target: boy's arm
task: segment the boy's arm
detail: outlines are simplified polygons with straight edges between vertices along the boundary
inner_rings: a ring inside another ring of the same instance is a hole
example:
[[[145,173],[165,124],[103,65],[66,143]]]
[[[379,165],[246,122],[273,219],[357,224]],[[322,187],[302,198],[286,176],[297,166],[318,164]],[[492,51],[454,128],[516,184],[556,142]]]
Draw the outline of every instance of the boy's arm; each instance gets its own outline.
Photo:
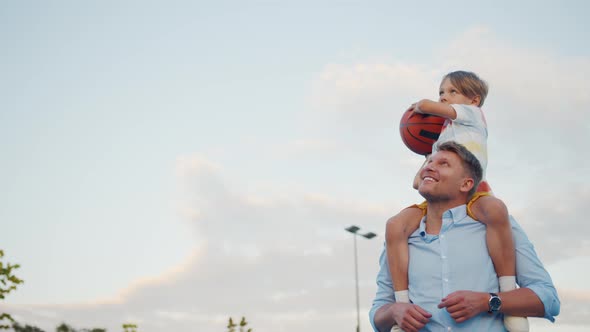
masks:
[[[457,118],[457,114],[454,108],[450,105],[426,99],[424,99],[414,104],[414,111],[418,113],[429,114],[438,116],[454,120]]]
[[[413,188],[417,190],[419,186],[420,182],[420,173],[428,161],[428,159],[429,155],[427,155],[425,160],[421,167],[418,170],[414,178],[413,184]]]

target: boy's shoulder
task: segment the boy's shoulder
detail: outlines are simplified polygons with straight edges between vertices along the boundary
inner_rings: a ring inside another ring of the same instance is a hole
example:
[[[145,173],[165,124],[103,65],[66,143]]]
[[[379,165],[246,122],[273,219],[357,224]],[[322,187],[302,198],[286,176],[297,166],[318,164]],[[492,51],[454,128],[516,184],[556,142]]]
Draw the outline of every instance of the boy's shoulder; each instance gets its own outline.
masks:
[[[451,104],[451,108],[452,106],[457,112],[457,109],[463,109],[467,110],[474,111],[482,112],[482,108],[476,105],[466,104]]]
[[[484,114],[482,110],[479,106],[474,105],[460,104],[451,104],[456,113],[456,117],[455,121],[460,120],[458,121],[473,122],[481,122],[481,121],[485,122],[485,118]]]

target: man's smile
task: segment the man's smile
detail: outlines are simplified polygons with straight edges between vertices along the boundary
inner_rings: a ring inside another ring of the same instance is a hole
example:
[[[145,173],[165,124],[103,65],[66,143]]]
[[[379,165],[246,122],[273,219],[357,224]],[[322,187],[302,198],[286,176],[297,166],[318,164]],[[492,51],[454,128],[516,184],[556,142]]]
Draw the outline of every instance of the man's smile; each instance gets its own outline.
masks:
[[[426,176],[424,177],[423,178],[423,182],[436,182],[439,181],[430,176]]]

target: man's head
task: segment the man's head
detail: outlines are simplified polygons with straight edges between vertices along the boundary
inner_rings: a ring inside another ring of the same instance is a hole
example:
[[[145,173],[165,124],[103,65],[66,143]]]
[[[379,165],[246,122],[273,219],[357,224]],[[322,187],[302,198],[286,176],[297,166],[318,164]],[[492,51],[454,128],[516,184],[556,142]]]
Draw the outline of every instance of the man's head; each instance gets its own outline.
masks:
[[[429,202],[459,199],[467,201],[473,194],[482,178],[483,171],[481,165],[475,156],[463,146],[455,142],[446,142],[438,145],[438,151],[430,156],[427,163],[420,172],[420,184],[418,188],[419,192]]]

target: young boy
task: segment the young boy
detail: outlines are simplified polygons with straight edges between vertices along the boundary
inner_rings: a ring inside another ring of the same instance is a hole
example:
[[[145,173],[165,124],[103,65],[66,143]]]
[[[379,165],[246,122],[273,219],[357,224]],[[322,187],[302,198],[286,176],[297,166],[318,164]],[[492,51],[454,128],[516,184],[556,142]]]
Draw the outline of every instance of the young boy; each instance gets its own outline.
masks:
[[[480,108],[484,103],[488,90],[487,84],[474,73],[462,71],[455,71],[444,76],[440,86],[438,102],[425,99],[409,106],[414,112],[434,115],[446,118],[445,126],[433,148],[433,152],[437,151],[437,144],[452,140],[462,144],[478,158],[484,171],[483,180],[467,206],[467,211],[472,218],[486,224],[486,244],[496,272],[499,277],[500,291],[508,291],[516,288],[515,271],[515,251],[507,209],[503,202],[491,195],[491,190],[485,179],[485,171],[487,164],[487,127],[484,116]],[[417,228],[426,211],[426,204],[422,203],[405,209],[388,220],[386,227],[387,256],[394,287],[396,302],[410,302],[408,291],[408,263],[409,259],[408,238]],[[528,320],[523,317],[504,316],[505,327],[512,332],[528,331]],[[421,180],[418,173],[413,181],[416,190]],[[395,326],[393,330],[399,331],[399,327]]]

